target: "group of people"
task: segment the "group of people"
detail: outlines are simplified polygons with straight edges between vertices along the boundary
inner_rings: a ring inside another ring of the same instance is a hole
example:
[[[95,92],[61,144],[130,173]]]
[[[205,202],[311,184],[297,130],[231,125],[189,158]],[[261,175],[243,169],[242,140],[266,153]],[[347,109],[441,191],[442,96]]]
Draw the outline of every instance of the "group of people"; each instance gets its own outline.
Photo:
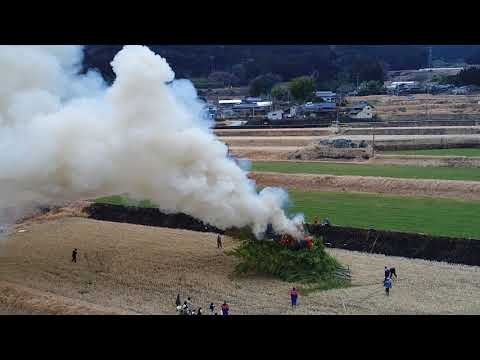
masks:
[[[185,300],[183,304],[181,303],[180,294],[177,294],[176,303],[176,308],[177,312],[181,315],[203,315],[202,307],[195,309],[192,302],[189,296],[186,301]],[[225,300],[221,307],[221,312],[223,316],[229,316],[229,306]],[[209,307],[210,311],[210,315],[218,315],[216,308],[214,303],[211,303]]]
[[[387,297],[389,294],[389,292],[392,287],[393,282],[392,281],[392,276],[396,276],[394,277],[397,278],[397,276],[395,268],[390,268],[386,266],[385,265],[384,272],[384,276],[385,274],[384,281],[384,285]]]

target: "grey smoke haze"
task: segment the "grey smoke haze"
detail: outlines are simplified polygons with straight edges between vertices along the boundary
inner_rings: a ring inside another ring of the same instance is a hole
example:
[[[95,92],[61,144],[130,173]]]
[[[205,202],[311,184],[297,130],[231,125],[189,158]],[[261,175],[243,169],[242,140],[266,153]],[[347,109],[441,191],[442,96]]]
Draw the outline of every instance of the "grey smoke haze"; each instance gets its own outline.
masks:
[[[276,230],[300,236],[296,225],[302,218],[288,219],[282,208],[288,201],[288,195],[283,189],[267,188],[257,194],[254,183],[246,177],[247,173],[227,157],[227,147],[219,141],[210,129],[194,87],[188,80],[174,80],[174,73],[166,61],[143,46],[126,46],[115,57],[111,64],[116,75],[114,84],[108,88],[96,72],[78,76],[78,70],[82,60],[82,48],[78,46],[0,46],[0,172],[0,209],[11,206],[24,207],[33,202],[50,202],[126,193],[137,199],[150,199],[167,212],[183,212],[223,229],[233,226],[252,226],[256,234],[261,234],[270,222]]]

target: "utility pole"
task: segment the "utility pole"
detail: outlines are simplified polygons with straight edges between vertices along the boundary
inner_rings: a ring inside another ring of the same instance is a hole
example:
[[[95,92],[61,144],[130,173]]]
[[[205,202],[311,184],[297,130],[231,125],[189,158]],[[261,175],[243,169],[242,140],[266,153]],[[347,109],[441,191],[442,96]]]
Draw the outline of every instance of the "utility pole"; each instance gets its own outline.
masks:
[[[373,137],[372,142],[372,158],[374,158],[375,154],[375,129],[373,129],[372,136]]]

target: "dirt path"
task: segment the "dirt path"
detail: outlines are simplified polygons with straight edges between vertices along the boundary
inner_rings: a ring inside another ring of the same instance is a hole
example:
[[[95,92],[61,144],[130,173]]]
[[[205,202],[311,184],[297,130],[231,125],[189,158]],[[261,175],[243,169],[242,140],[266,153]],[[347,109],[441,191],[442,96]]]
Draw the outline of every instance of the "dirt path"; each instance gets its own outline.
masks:
[[[358,192],[385,194],[407,196],[422,196],[452,198],[459,199],[480,201],[480,182],[441,180],[436,180],[402,179],[379,177],[347,176],[322,175],[308,174],[286,174],[266,172],[253,172],[248,176],[255,180],[258,186],[276,186],[307,191]]]
[[[301,295],[298,308],[292,311],[289,305],[288,289],[297,285],[265,277],[234,278],[232,273],[236,260],[215,248],[215,234],[96,221],[83,218],[65,218],[39,223],[30,223],[22,233],[13,233],[0,249],[0,293],[9,297],[10,313],[41,311],[47,313],[72,313],[69,305],[72,301],[77,312],[89,313],[92,307],[147,314],[174,314],[174,301],[178,292],[182,297],[191,296],[193,303],[201,306],[206,310],[210,301],[219,305],[225,300],[229,302],[232,314],[480,314],[480,267],[473,267],[375,255],[332,249],[328,250],[352,270],[353,287]],[[390,298],[386,297],[382,287],[383,267],[387,264],[396,267],[400,279],[394,283]],[[73,246],[79,249],[78,264],[70,263],[70,256]],[[225,251],[235,247],[234,240],[225,237]],[[19,310],[14,304],[22,304]]]

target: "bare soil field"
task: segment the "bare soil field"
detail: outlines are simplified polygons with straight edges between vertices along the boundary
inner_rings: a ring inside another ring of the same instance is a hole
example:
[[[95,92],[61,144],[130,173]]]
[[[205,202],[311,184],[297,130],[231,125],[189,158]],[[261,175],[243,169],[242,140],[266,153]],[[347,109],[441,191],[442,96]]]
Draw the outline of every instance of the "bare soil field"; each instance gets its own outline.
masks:
[[[376,153],[374,158],[369,158],[368,160],[358,159],[329,159],[325,158],[316,160],[309,160],[309,162],[345,162],[360,163],[375,165],[392,165],[421,166],[425,167],[429,166],[436,167],[480,167],[480,157],[448,156],[412,155],[388,155]],[[303,160],[289,160],[289,156],[296,151],[302,149],[302,147],[288,146],[264,146],[239,146],[241,147],[231,146],[230,150],[233,156],[243,159],[248,159],[254,161],[289,161],[300,162]]]
[[[418,126],[414,127],[361,127],[357,128],[345,127],[340,128],[339,134],[346,135],[371,135],[375,132],[375,135],[467,135],[480,134],[480,126]]]
[[[480,182],[470,181],[432,180],[408,179],[403,179],[380,177],[356,176],[344,176],[301,174],[287,174],[264,172],[250,172],[249,177],[255,180],[258,186],[276,186],[306,191],[333,192],[358,192],[410,196],[420,196],[439,197],[469,200],[480,200]]]
[[[455,147],[453,146],[473,147],[480,146],[480,135],[472,135],[375,135],[375,142],[376,148],[380,150],[397,150],[424,148]],[[337,135],[328,137],[322,136],[264,136],[220,137],[220,140],[232,147],[301,147],[320,140],[331,140],[345,138],[358,142],[363,140],[370,144],[373,142],[372,135]]]
[[[324,128],[294,128],[284,129],[280,128],[254,129],[217,129],[213,131],[217,136],[229,138],[234,137],[291,137],[295,136],[310,137],[344,135],[371,135],[374,133],[377,135],[463,135],[480,134],[480,126],[398,126],[392,127],[375,125],[370,127],[364,126],[360,127],[350,126],[355,124],[343,125],[338,129],[334,127]]]
[[[109,313],[113,311],[149,314],[174,314],[174,301],[178,292],[182,297],[191,296],[193,303],[207,309],[209,302],[219,304],[225,300],[229,302],[232,315],[240,314],[480,314],[480,267],[473,267],[360,253],[334,249],[329,249],[342,263],[349,266],[352,272],[353,287],[300,295],[298,309],[292,310],[289,305],[288,289],[300,285],[260,276],[236,278],[232,274],[236,260],[215,247],[215,234],[96,221],[77,217],[66,217],[40,223],[34,222],[21,226],[26,232],[14,232],[2,243],[0,255],[0,313]],[[399,275],[389,297],[385,296],[382,285],[384,265],[395,266]],[[78,264],[70,263],[70,252],[75,246],[79,251]],[[233,249],[235,241],[227,237],[225,241],[225,250]]]
[[[332,134],[334,130],[331,128],[290,128],[286,129],[280,128],[268,128],[266,129],[218,129],[214,130],[215,135],[220,137],[225,136],[229,137],[230,136],[234,137],[241,136],[327,136]]]
[[[232,155],[238,158],[253,160],[288,160],[289,153],[294,152],[302,147],[288,146],[284,147],[280,146],[274,147],[276,146],[247,146],[249,147],[241,146],[239,147],[233,146],[230,149]]]
[[[480,167],[480,157],[449,156],[436,156],[414,155],[389,155],[377,154],[374,158],[369,159],[368,163],[374,165],[388,165],[421,166],[426,167],[430,166],[435,167]]]
[[[424,94],[414,94],[412,100],[409,100],[407,96],[376,95],[353,97],[347,97],[348,103],[355,103],[363,101],[367,101],[374,106],[379,116],[385,118],[394,115],[425,115],[428,111],[429,115],[444,114],[458,115],[465,114],[480,114],[480,95],[448,95],[440,94],[436,95]]]

